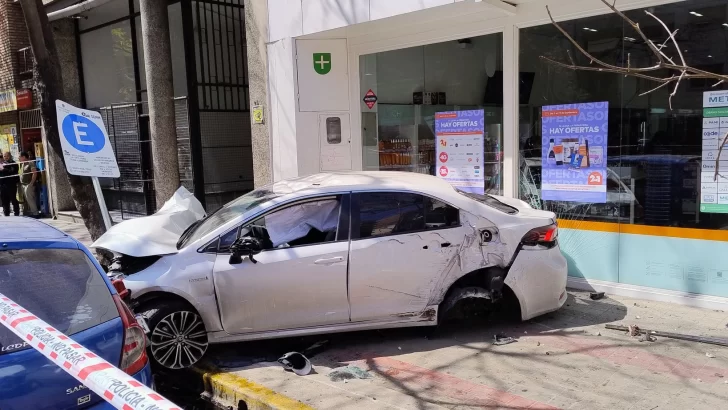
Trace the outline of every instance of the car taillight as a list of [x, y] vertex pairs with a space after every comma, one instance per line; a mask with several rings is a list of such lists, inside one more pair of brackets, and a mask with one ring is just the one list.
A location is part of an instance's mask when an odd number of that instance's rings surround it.
[[130, 291], [126, 288], [125, 287], [123, 280], [119, 279], [115, 279], [117, 280], [112, 280], [112, 284], [117, 291], [120, 297], [123, 301], [127, 301], [127, 299], [130, 295]]
[[532, 246], [537, 245], [543, 245], [548, 246], [552, 245], [556, 242], [558, 235], [558, 228], [556, 223], [553, 224], [533, 229], [523, 236], [522, 242], [524, 245], [528, 245]]
[[144, 331], [137, 321], [134, 315], [119, 295], [113, 295], [113, 298], [123, 323], [124, 329], [124, 341], [121, 359], [121, 369], [130, 375], [134, 375], [143, 369], [149, 361], [146, 352], [146, 337]]

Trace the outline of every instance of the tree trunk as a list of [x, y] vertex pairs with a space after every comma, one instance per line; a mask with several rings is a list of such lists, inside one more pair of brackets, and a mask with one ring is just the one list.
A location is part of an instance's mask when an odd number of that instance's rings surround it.
[[[57, 117], [55, 101], [64, 99], [60, 65], [51, 28], [41, 0], [20, 0], [26, 23], [32, 49], [35, 60], [34, 72], [36, 93], [38, 93], [44, 132], [49, 146], [65, 165], [57, 123]], [[72, 198], [93, 240], [98, 239], [106, 230], [91, 179], [66, 173], [70, 185]]]

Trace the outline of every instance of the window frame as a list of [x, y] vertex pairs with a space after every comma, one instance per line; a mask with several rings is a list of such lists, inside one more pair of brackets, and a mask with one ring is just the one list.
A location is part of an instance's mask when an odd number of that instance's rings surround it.
[[264, 249], [263, 252], [287, 249], [292, 249], [310, 246], [341, 242], [350, 240], [351, 224], [351, 207], [352, 201], [350, 192], [333, 193], [301, 198], [297, 198], [265, 210], [249, 218], [241, 223], [219, 235], [205, 245], [200, 252], [205, 253], [212, 253], [222, 255], [230, 254], [229, 250], [219, 250], [220, 239], [233, 231], [237, 230], [237, 235], [236, 239], [240, 239], [240, 234], [246, 225], [275, 212], [280, 211], [293, 206], [330, 199], [338, 199], [340, 203], [336, 238], [332, 241], [313, 244], [299, 245], [283, 248]]
[[[451, 229], [462, 228], [461, 214], [462, 210], [458, 207], [444, 200], [421, 192], [404, 190], [370, 190], [368, 191], [361, 191], [353, 192], [351, 198], [351, 213], [350, 211], [351, 222], [350, 237], [352, 241], [359, 240], [363, 240], [379, 238], [391, 236], [404, 235], [427, 232], [439, 231]], [[381, 234], [368, 236], [364, 238], [360, 237], [361, 229], [361, 220], [360, 213], [361, 207], [360, 196], [368, 193], [384, 194], [382, 193], [403, 194], [418, 195], [433, 201], [438, 201], [457, 210], [458, 212], [458, 219], [455, 225], [438, 228], [415, 230], [393, 233]]]

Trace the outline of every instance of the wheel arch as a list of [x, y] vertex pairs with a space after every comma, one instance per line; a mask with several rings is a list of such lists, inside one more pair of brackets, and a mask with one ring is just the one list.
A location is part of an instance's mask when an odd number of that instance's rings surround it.
[[[520, 319], [525, 308], [522, 298], [518, 294], [512, 287], [505, 283], [508, 269], [497, 266], [491, 266], [474, 270], [462, 276], [453, 282], [448, 288], [440, 302], [441, 309], [449, 304], [449, 309], [455, 304], [450, 302], [450, 298], [456, 297], [461, 299], [469, 297], [458, 291], [473, 288], [478, 288], [487, 293], [487, 297], [493, 302], [499, 302], [506, 307], [514, 309], [517, 307], [518, 311], [514, 312]], [[482, 295], [474, 297], [486, 297], [486, 295]], [[444, 310], [440, 313], [445, 314], [447, 310]]]

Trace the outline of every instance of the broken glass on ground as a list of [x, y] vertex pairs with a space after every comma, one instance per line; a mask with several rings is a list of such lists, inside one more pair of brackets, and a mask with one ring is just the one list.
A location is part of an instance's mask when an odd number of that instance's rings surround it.
[[516, 342], [517, 340], [512, 337], [507, 336], [502, 334], [497, 334], [495, 335], [494, 336], [494, 340], [493, 344], [497, 346], [504, 345]]
[[330, 380], [335, 382], [344, 380], [361, 379], [367, 379], [371, 378], [371, 374], [368, 372], [356, 366], [346, 366], [333, 369], [328, 375]]

